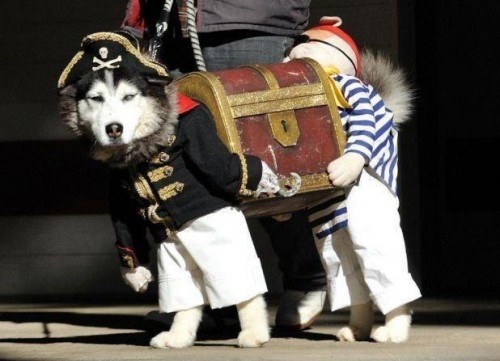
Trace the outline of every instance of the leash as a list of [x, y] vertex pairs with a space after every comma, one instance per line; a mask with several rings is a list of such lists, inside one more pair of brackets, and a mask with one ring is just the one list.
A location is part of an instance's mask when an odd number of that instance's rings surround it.
[[158, 58], [159, 51], [163, 43], [162, 38], [166, 32], [168, 28], [168, 19], [169, 19], [174, 0], [165, 0], [164, 4], [157, 22], [156, 25], [155, 33], [154, 37], [150, 40], [148, 50], [149, 54], [152, 59], [156, 61]]
[[[187, 31], [191, 44], [197, 69], [200, 71], [206, 71], [205, 63], [199, 41], [196, 25], [196, 11], [195, 0], [182, 0], [186, 8], [186, 21]], [[172, 10], [173, 4], [175, 0], [165, 0], [164, 4], [157, 22], [154, 36], [150, 41], [148, 51], [153, 60], [157, 60], [159, 52], [163, 44], [163, 36], [168, 29], [168, 22]]]

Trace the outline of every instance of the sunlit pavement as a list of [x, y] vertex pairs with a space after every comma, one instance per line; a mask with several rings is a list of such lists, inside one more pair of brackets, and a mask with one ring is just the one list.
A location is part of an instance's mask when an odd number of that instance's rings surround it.
[[[163, 327], [163, 321], [168, 322], [170, 318], [158, 317], [155, 305], [124, 305], [102, 306], [93, 304], [75, 305], [47, 304], [0, 304], [0, 360], [169, 360], [189, 361], [194, 360], [240, 360], [244, 361], [287, 360], [368, 360], [372, 361], [381, 360], [462, 360], [470, 361], [489, 360], [500, 361], [500, 301], [461, 301], [424, 299], [413, 303], [414, 319], [410, 341], [402, 344], [380, 344], [373, 342], [360, 342], [352, 343], [340, 342], [333, 336], [348, 319], [347, 310], [331, 313], [325, 310], [310, 329], [303, 332], [289, 333], [273, 329], [271, 341], [259, 349], [240, 349], [235, 346], [239, 326], [230, 311], [215, 316], [205, 315], [195, 346], [185, 349], [154, 349], [148, 346], [149, 339]], [[269, 306], [271, 326], [273, 322], [277, 303], [271, 301]], [[377, 314], [376, 320], [379, 324], [383, 318]]]

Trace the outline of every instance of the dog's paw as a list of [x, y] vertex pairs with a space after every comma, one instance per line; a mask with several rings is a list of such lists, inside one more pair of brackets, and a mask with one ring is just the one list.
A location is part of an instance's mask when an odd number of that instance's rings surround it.
[[391, 342], [394, 343], [399, 343], [407, 341], [409, 338], [410, 329], [411, 325], [411, 315], [399, 315], [390, 321], [386, 323], [386, 325], [378, 327], [372, 334], [371, 336], [376, 342], [387, 343]]
[[374, 330], [371, 337], [377, 342], [386, 343], [391, 342], [390, 336], [390, 332], [387, 326], [380, 326]]
[[193, 345], [194, 341], [193, 337], [187, 334], [176, 333], [168, 331], [162, 332], [154, 337], [150, 341], [150, 346], [157, 348], [184, 348]]
[[351, 327], [347, 326], [345, 326], [338, 331], [336, 335], [339, 340], [339, 341], [343, 341], [352, 342], [356, 341], [356, 339], [354, 331]]
[[340, 342], [341, 341], [351, 342], [360, 341], [364, 341], [368, 340], [369, 336], [369, 332], [364, 331], [359, 328], [358, 328], [354, 326], [350, 325], [342, 328], [338, 331], [336, 335]]
[[260, 347], [264, 344], [268, 342], [270, 338], [269, 330], [264, 330], [246, 329], [248, 330], [243, 330], [239, 333], [238, 338], [238, 346], [244, 348], [251, 348]]

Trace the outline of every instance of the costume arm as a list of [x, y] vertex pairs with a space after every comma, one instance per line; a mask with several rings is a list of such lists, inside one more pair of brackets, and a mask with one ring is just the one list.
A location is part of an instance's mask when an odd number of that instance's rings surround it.
[[117, 249], [122, 267], [133, 269], [141, 265], [147, 265], [149, 262], [149, 254], [150, 248], [146, 236], [146, 221], [137, 213], [138, 205], [136, 201], [132, 198], [132, 192], [128, 178], [128, 170], [112, 170], [110, 177], [110, 190], [109, 194], [110, 210], [112, 220], [116, 236], [116, 241], [115, 245]]
[[238, 194], [243, 195], [249, 195], [251, 191], [256, 190], [262, 176], [262, 165], [261, 160], [257, 157], [249, 155], [231, 153], [218, 137], [212, 117], [205, 106], [199, 106], [185, 117], [180, 120], [185, 143], [185, 151], [187, 156], [210, 186], [217, 190], [233, 196]]
[[341, 87], [341, 91], [351, 108], [343, 107], [339, 107], [343, 121], [347, 138], [346, 147], [342, 156], [332, 161], [327, 167], [328, 176], [334, 186], [344, 187], [353, 183], [359, 176], [364, 166], [370, 162], [372, 156], [375, 139], [375, 117], [372, 105], [370, 101], [369, 90], [360, 80], [351, 76], [339, 75], [334, 78]]
[[361, 81], [353, 77], [345, 77], [341, 82], [342, 91], [348, 103], [352, 105], [346, 126], [347, 143], [345, 149], [346, 154], [351, 152], [360, 154], [365, 160], [365, 164], [368, 164], [372, 155], [375, 138], [375, 117], [374, 110], [370, 101], [369, 90]]

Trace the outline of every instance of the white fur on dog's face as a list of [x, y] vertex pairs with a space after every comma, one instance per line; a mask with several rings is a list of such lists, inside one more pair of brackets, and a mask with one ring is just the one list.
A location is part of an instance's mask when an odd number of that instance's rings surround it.
[[[143, 96], [138, 88], [131, 83], [125, 80], [121, 80], [115, 85], [113, 81], [113, 73], [107, 72], [104, 80], [96, 80], [91, 86], [83, 99], [79, 100], [77, 105], [81, 123], [85, 127], [91, 130], [97, 141], [101, 146], [105, 146], [124, 145], [128, 144], [133, 140], [150, 134], [158, 128], [154, 124], [149, 124], [147, 128], [143, 125], [141, 127], [141, 120], [150, 112], [147, 98]], [[114, 138], [108, 135], [106, 131], [106, 126], [114, 123], [119, 124], [124, 128], [120, 137]]]

